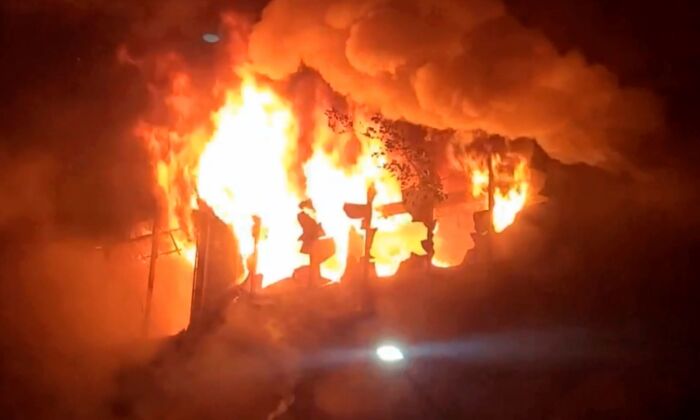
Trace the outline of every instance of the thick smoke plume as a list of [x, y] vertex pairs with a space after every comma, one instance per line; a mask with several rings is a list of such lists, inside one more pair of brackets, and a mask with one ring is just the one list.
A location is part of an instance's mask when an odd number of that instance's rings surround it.
[[250, 38], [250, 56], [259, 71], [278, 80], [296, 72], [302, 64], [317, 70], [333, 89], [362, 105], [374, 108], [390, 118], [402, 119], [436, 128], [481, 129], [511, 136], [535, 136], [549, 153], [562, 160], [601, 163], [618, 160], [619, 149], [642, 141], [660, 126], [661, 118], [655, 98], [647, 91], [620, 87], [614, 75], [602, 67], [587, 63], [582, 55], [574, 51], [560, 53], [541, 33], [527, 28], [510, 16], [499, 0], [411, 0], [407, 1], [373, 0], [352, 1], [274, 0], [266, 7]]

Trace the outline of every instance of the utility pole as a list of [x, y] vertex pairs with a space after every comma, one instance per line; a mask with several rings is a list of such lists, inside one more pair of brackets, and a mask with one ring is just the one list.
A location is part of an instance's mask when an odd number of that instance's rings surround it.
[[[111, 247], [123, 244], [127, 244], [144, 241], [150, 238], [151, 242], [151, 251], [150, 255], [139, 255], [140, 259], [149, 261], [149, 268], [145, 300], [144, 317], [142, 322], [141, 331], [144, 337], [148, 335], [153, 304], [153, 297], [158, 257], [168, 255], [175, 254], [182, 255], [182, 251], [173, 233], [182, 230], [181, 228], [166, 229], [162, 229], [158, 215], [153, 218], [150, 232], [131, 237], [127, 239], [105, 246], [99, 246], [96, 248], [104, 251], [108, 258]], [[165, 251], [160, 251], [160, 239], [163, 235], [167, 235], [172, 243], [172, 249]]]
[[159, 236], [158, 216], [155, 216], [153, 220], [151, 238], [151, 249], [149, 269], [147, 286], [145, 307], [145, 311], [142, 329], [144, 337], [147, 337], [149, 328], [152, 306], [152, 302], [155, 279], [159, 243], [158, 238]]

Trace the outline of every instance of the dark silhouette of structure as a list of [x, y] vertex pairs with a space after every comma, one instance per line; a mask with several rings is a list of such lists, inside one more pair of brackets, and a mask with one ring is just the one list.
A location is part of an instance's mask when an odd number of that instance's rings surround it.
[[242, 263], [234, 236], [231, 232], [230, 227], [218, 219], [204, 203], [200, 203], [199, 209], [196, 214], [197, 222], [197, 251], [193, 276], [193, 282], [189, 329], [196, 329], [218, 320], [222, 315], [223, 309], [238, 293], [236, 281], [242, 274]]

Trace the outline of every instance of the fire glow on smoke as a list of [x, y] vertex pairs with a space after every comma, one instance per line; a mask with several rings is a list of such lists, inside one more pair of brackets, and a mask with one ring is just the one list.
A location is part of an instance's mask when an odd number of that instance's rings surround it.
[[[382, 148], [381, 140], [371, 137], [357, 129], [348, 133], [337, 133], [330, 129], [322, 109], [316, 112], [311, 154], [302, 165], [304, 183], [297, 182], [294, 165], [299, 155], [300, 124], [289, 100], [247, 73], [242, 78], [240, 86], [227, 90], [225, 104], [212, 115], [214, 128], [212, 136], [203, 140], [196, 136], [187, 140], [201, 142], [186, 160], [171, 157], [157, 162], [159, 184], [164, 194], [171, 219], [180, 219], [191, 212], [198, 198], [205, 202], [223, 222], [230, 226], [236, 239], [241, 257], [245, 260], [254, 253], [253, 217], [259, 217], [261, 222], [257, 269], [265, 286], [292, 276], [295, 270], [310, 263], [308, 256], [300, 252], [302, 229], [297, 218], [301, 201], [310, 199], [315, 209], [316, 218], [335, 245], [334, 255], [321, 265], [321, 275], [330, 280], [339, 281], [345, 271], [348, 254], [362, 252], [351, 248], [351, 237], [363, 237], [359, 220], [349, 219], [343, 208], [346, 203], [365, 203], [368, 186], [373, 186], [377, 192], [374, 207], [403, 201], [401, 184], [392, 173], [383, 167], [382, 155], [374, 152]], [[427, 236], [427, 227], [406, 213], [383, 217], [376, 211], [372, 226], [378, 230], [370, 253], [379, 277], [395, 275], [401, 263], [414, 254], [426, 255], [421, 243]], [[514, 222], [516, 214], [524, 207], [528, 194], [528, 174], [526, 161], [522, 159], [508, 176], [499, 176], [497, 161], [494, 169], [501, 182], [496, 188], [493, 227], [499, 232]], [[486, 200], [488, 170], [483, 161], [469, 161], [465, 179], [474, 197]], [[465, 241], [461, 235], [451, 237], [448, 229], [440, 229], [438, 224], [435, 230], [435, 240], [441, 244], [433, 258], [433, 266], [448, 267], [460, 263], [440, 254], [440, 249], [448, 249], [451, 241]], [[182, 192], [171, 185], [173, 171], [183, 171], [193, 178], [194, 189], [189, 197], [182, 197]], [[248, 273], [241, 273], [240, 281]], [[151, 132], [149, 138], [157, 138]]]

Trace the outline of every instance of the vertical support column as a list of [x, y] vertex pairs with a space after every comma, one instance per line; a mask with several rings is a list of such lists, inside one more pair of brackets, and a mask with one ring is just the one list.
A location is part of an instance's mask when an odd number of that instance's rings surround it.
[[190, 313], [190, 327], [196, 326], [202, 314], [204, 302], [204, 293], [209, 261], [208, 253], [209, 249], [211, 233], [211, 222], [209, 214], [200, 210], [198, 214], [197, 245], [197, 251], [193, 276], [193, 280], [192, 297]]
[[436, 220], [434, 212], [434, 209], [431, 209], [431, 217], [429, 221], [425, 223], [427, 231], [427, 235], [426, 239], [423, 243], [423, 247], [426, 252], [426, 275], [430, 276], [432, 268], [432, 261], [435, 254], [434, 233], [436, 226]]
[[488, 154], [487, 158], [488, 170], [488, 229], [486, 233], [486, 256], [487, 276], [491, 276], [493, 257], [493, 238], [495, 230], [494, 225], [495, 190], [495, 175], [493, 165], [493, 151], [489, 145], [487, 152]]
[[494, 218], [495, 194], [495, 176], [493, 168], [493, 152], [489, 149], [487, 158], [488, 172], [488, 201], [489, 221], [490, 219], [489, 228], [489, 236], [494, 230]]
[[229, 226], [220, 221], [209, 207], [201, 203], [197, 212], [197, 253], [193, 278], [192, 299], [190, 318], [190, 329], [205, 329], [213, 325], [221, 319], [228, 304], [234, 297], [239, 290], [236, 284], [239, 279], [237, 267], [239, 263], [235, 262], [238, 255], [237, 245]]
[[152, 308], [152, 302], [155, 279], [157, 260], [159, 249], [159, 231], [158, 216], [155, 216], [153, 220], [151, 236], [151, 250], [147, 285], [145, 306], [145, 310], [142, 329], [144, 337], [148, 336], [148, 332], [150, 324], [150, 320]]

